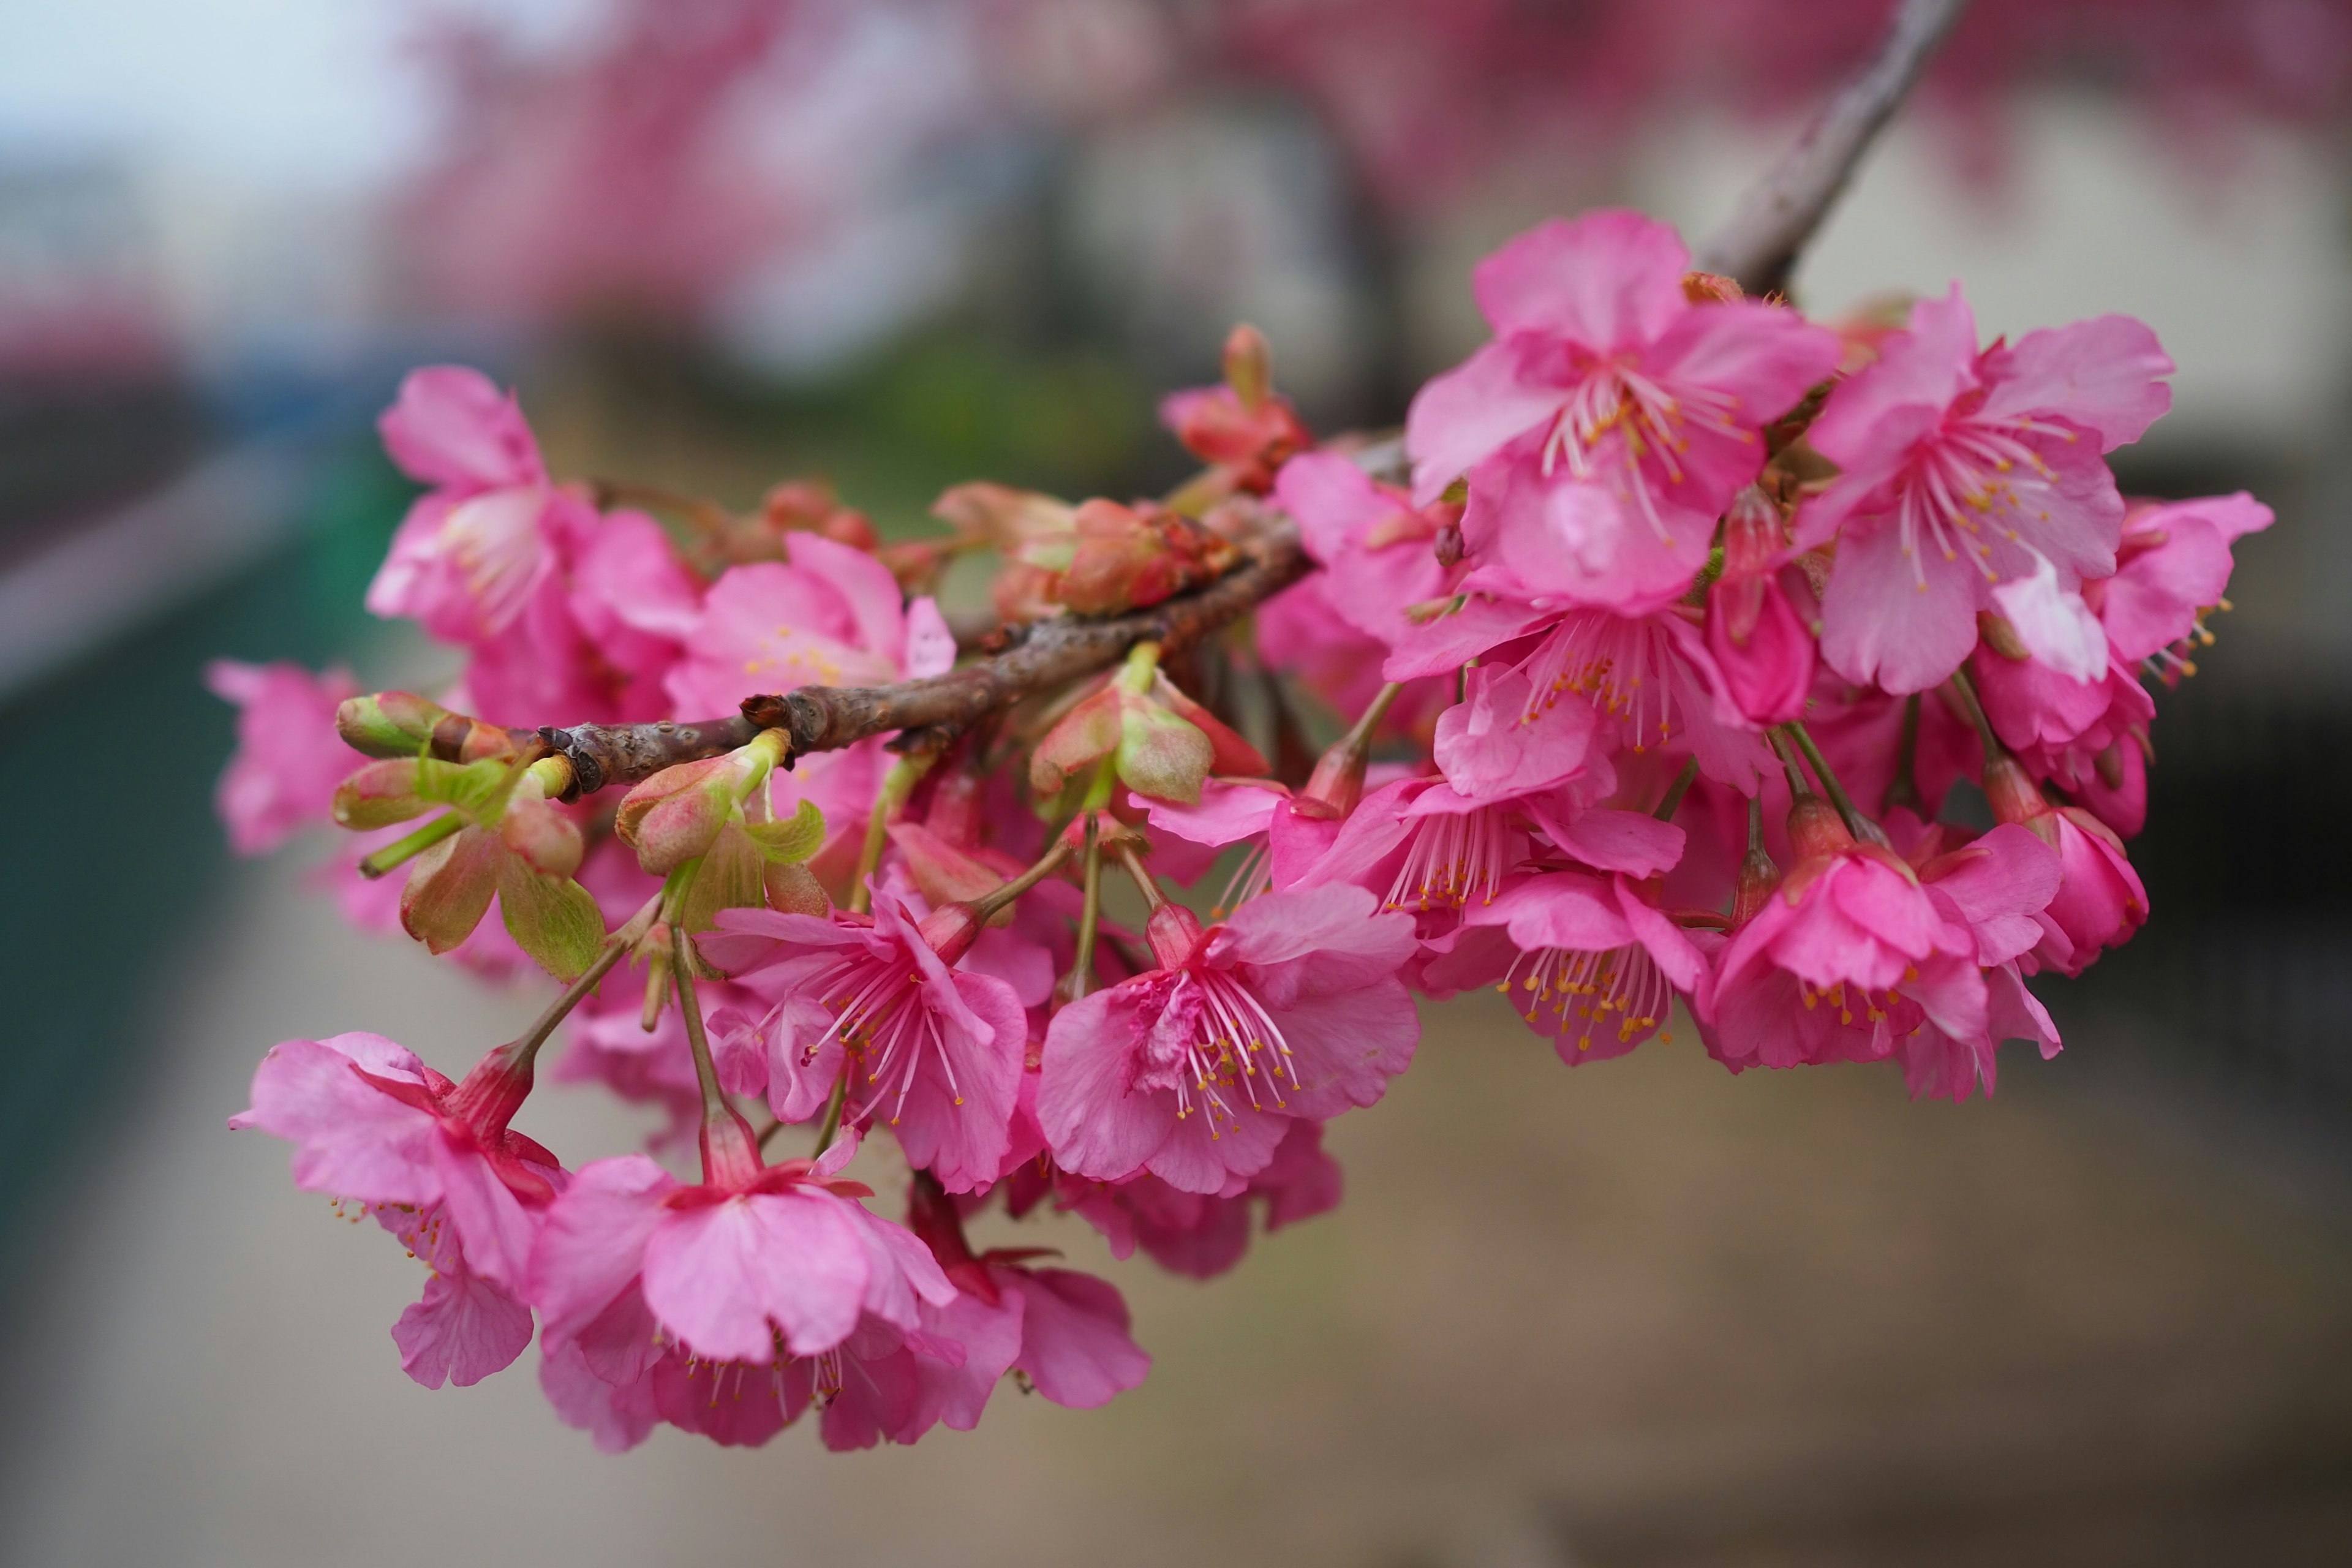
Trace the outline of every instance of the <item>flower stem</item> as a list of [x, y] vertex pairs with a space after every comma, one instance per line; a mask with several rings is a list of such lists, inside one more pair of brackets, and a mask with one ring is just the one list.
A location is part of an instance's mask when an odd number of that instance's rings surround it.
[[390, 845], [381, 847], [361, 859], [357, 868], [364, 878], [373, 880], [455, 835], [467, 826], [466, 818], [455, 811], [446, 813]]
[[1896, 772], [1882, 798], [1882, 814], [1901, 807], [1921, 814], [1924, 801], [1916, 784], [1916, 755], [1921, 719], [1921, 694], [1914, 691], [1906, 698], [1898, 745]]
[[1038, 860], [1014, 878], [971, 902], [975, 917], [983, 922], [1032, 889], [1059, 868], [1071, 853], [1071, 846], [1059, 836]]
[[1082, 888], [1083, 894], [1073, 966], [1061, 989], [1064, 1003], [1078, 1000], [1091, 991], [1094, 975], [1094, 957], [1100, 915], [1101, 891], [1101, 850], [1097, 819], [1090, 813], [1086, 820], [1083, 857]]
[[699, 1006], [688, 937], [681, 926], [672, 925], [673, 967], [680, 1011], [698, 1080], [706, 1122], [733, 1113], [718, 1081]]
[[1116, 844], [1114, 851], [1144, 898], [1148, 909], [1155, 911], [1168, 902], [1154, 876], [1144, 863], [1142, 856], [1132, 842], [1122, 839]]
[[898, 758], [886, 773], [870, 813], [864, 842], [849, 891], [850, 911], [860, 914], [871, 913], [871, 879], [878, 867], [889, 821], [905, 804], [918, 784], [936, 760], [936, 752], [911, 752]]
[[819, 1122], [812, 1152], [812, 1158], [821, 1157], [833, 1142], [839, 1129], [844, 1113], [851, 1068], [846, 1058], [830, 1095]]
[[541, 1047], [576, 1006], [596, 989], [604, 976], [624, 959], [650, 926], [662, 900], [657, 892], [622, 927], [607, 936], [595, 960], [534, 1022], [529, 1030], [509, 1047], [509, 1059], [519, 1065], [530, 1065]]
[[1699, 772], [1697, 759], [1694, 756], [1687, 762], [1669, 786], [1654, 815], [1659, 821], [1670, 823]]
[[1995, 733], [1965, 668], [1955, 671], [1948, 684], [1958, 704], [1977, 731], [1988, 763], [2006, 755], [2006, 751]]
[[1859, 812], [1801, 721], [1794, 721], [1781, 727], [1800, 748], [1850, 833], [1859, 841], [1885, 843], [1885, 837], [1874, 823]]

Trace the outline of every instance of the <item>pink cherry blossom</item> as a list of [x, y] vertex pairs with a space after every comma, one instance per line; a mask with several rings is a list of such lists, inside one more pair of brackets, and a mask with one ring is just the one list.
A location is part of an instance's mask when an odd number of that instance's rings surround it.
[[1450, 508], [1415, 509], [1407, 492], [1372, 480], [1351, 458], [1333, 453], [1307, 453], [1286, 463], [1276, 479], [1276, 497], [1299, 527], [1306, 550], [1327, 574], [1324, 596], [1339, 617], [1362, 634], [1391, 647], [1412, 627], [1408, 611], [1443, 597], [1461, 573], [1440, 563], [1433, 545], [1442, 529], [1456, 520]]
[[518, 403], [478, 373], [460, 366], [437, 366], [411, 373], [379, 426], [387, 450], [404, 472], [433, 488], [414, 504], [367, 595], [368, 607], [378, 616], [415, 617], [438, 637], [470, 644], [485, 641], [514, 624], [554, 568], [550, 532], [578, 525], [586, 505], [552, 486]]
[[[1675, 996], [1697, 992], [1706, 973], [1706, 961], [1683, 931], [1657, 909], [1654, 880], [1681, 858], [1682, 831], [1629, 813], [1596, 812], [1587, 818], [1627, 818], [1624, 826], [1658, 830], [1659, 847], [1648, 854], [1580, 856], [1606, 875], [1580, 869], [1544, 871], [1517, 881], [1489, 904], [1465, 911], [1465, 926], [1498, 929], [1509, 940], [1508, 965], [1498, 984], [1533, 1030], [1552, 1039], [1562, 1061], [1571, 1066], [1622, 1056], [1653, 1036], [1667, 1022]], [[1454, 966], [1475, 962], [1472, 952], [1457, 949]], [[1433, 966], [1433, 982], [1439, 979], [1444, 967]], [[1444, 983], [1464, 983], [1448, 973]]]
[[741, 1047], [763, 1052], [771, 1107], [788, 1122], [814, 1117], [844, 1073], [849, 1077], [848, 1113], [856, 1121], [887, 1121], [913, 1164], [929, 1169], [953, 1191], [995, 1180], [1004, 1155], [1028, 1036], [1027, 1013], [1012, 985], [995, 976], [951, 967], [970, 948], [975, 933], [969, 918], [949, 910], [921, 923], [887, 887], [876, 891], [871, 922], [839, 914], [829, 920], [761, 910], [728, 910], [701, 946], [707, 956], [766, 1005], [764, 1012], [736, 1026]]
[[1053, 1209], [1082, 1216], [1104, 1237], [1114, 1258], [1126, 1260], [1139, 1249], [1169, 1271], [1202, 1280], [1220, 1276], [1238, 1264], [1250, 1247], [1253, 1210], [1262, 1210], [1266, 1234], [1330, 1211], [1340, 1202], [1344, 1182], [1340, 1167], [1323, 1149], [1323, 1127], [1318, 1121], [1294, 1119], [1269, 1163], [1254, 1175], [1227, 1183], [1229, 1191], [1209, 1194], [1182, 1191], [1147, 1173], [1115, 1183], [1088, 1180], [1032, 1164], [1006, 1183], [1008, 1212], [1018, 1217], [1050, 1199]]
[[1717, 674], [1713, 684], [1748, 721], [1766, 725], [1802, 720], [1816, 670], [1817, 651], [1811, 628], [1817, 611], [1811, 586], [1801, 567], [1794, 563], [1778, 508], [1752, 486], [1736, 500], [1725, 521], [1723, 573], [1706, 592], [1706, 642]]
[[1159, 968], [1073, 1003], [1055, 1016], [1045, 1038], [1037, 1112], [1057, 1164], [1076, 1174], [1116, 1181], [1145, 1170], [1181, 1190], [1210, 1193], [1265, 1168], [1293, 1118], [1327, 1119], [1352, 1106], [1372, 1104], [1410, 1061], [1419, 1026], [1396, 974], [1415, 947], [1409, 918], [1379, 911], [1371, 894], [1350, 885], [1265, 894], [1205, 932], [1181, 905], [1156, 910], [1149, 933]]
[[1973, 1038], [1985, 1028], [1987, 1000], [1973, 932], [1955, 912], [1932, 900], [1909, 868], [1876, 847], [1856, 844], [1820, 801], [1808, 797], [1790, 824], [1799, 858], [1781, 884], [1725, 948], [1699, 1006], [1703, 1033], [1714, 1053], [1732, 1068], [1884, 1058], [1901, 1038], [1929, 1023], [1954, 1037]]
[[1956, 285], [1948, 296], [1915, 306], [1908, 331], [1890, 337], [1877, 362], [1838, 386], [1807, 434], [1811, 444], [1845, 471], [1798, 513], [1799, 544], [1811, 546], [1838, 536], [1837, 559], [1823, 600], [1822, 657], [1848, 679], [1899, 693], [1922, 690], [1949, 677], [1975, 645], [1977, 612], [1999, 607], [2017, 617], [2020, 634], [2080, 676], [2095, 651], [2080, 605], [2079, 584], [2114, 573], [2124, 509], [2102, 455], [2137, 438], [2170, 404], [2163, 378], [2172, 368], [2150, 331], [2129, 318], [2109, 316], [1979, 350], [1973, 316]]
[[920, 1331], [920, 1304], [943, 1305], [954, 1293], [926, 1248], [902, 1228], [872, 1215], [853, 1199], [864, 1190], [803, 1161], [761, 1168], [744, 1139], [745, 1160], [702, 1186], [684, 1185], [642, 1154], [591, 1162], [548, 1212], [530, 1260], [528, 1289], [551, 1342], [569, 1341], [606, 1352], [605, 1382], [630, 1382], [671, 1346], [699, 1363], [771, 1369], [790, 1357], [817, 1357], [845, 1343], [869, 1315], [904, 1332]]
[[237, 707], [237, 750], [218, 784], [215, 802], [237, 855], [258, 855], [277, 847], [300, 827], [326, 821], [336, 786], [362, 762], [341, 739], [335, 725], [335, 710], [342, 700], [359, 693], [351, 673], [339, 668], [316, 676], [289, 662], [258, 666], [224, 659], [211, 662], [204, 672], [208, 689]]
[[1470, 499], [1462, 528], [1475, 560], [1541, 594], [1636, 614], [1678, 598], [1705, 563], [1716, 520], [1737, 489], [1755, 478], [1765, 458], [1759, 431], [1831, 373], [1840, 353], [1834, 337], [1779, 307], [1749, 302], [1694, 306], [1682, 287], [1690, 255], [1672, 229], [1630, 211], [1602, 211], [1531, 229], [1481, 263], [1474, 277], [1478, 302], [1496, 337], [1461, 366], [1429, 382], [1414, 398], [1406, 425], [1417, 501], [1427, 505], [1466, 471]]
[[1034, 1251], [996, 1248], [975, 1254], [966, 1239], [956, 1206], [934, 1184], [918, 1176], [910, 1194], [909, 1226], [924, 1240], [960, 1295], [932, 1317], [936, 1333], [961, 1343], [966, 1355], [959, 1366], [938, 1361], [922, 1367], [929, 1405], [944, 1425], [964, 1431], [976, 1426], [994, 1385], [1008, 1371], [1019, 1373], [1030, 1387], [1052, 1403], [1073, 1408], [1095, 1408], [1143, 1382], [1151, 1359], [1129, 1337], [1129, 1316], [1121, 1294], [1110, 1284], [1078, 1271], [1032, 1267]]
[[667, 678], [668, 697], [681, 712], [731, 713], [744, 698], [807, 685], [865, 686], [940, 673], [954, 662], [954, 640], [929, 598], [905, 605], [897, 580], [873, 555], [814, 533], [798, 531], [786, 536], [787, 562], [758, 562], [732, 567], [711, 586], [685, 637], [685, 655]]
[[457, 1086], [387, 1038], [353, 1032], [320, 1041], [290, 1039], [270, 1049], [255, 1075], [251, 1109], [230, 1120], [232, 1128], [258, 1128], [296, 1143], [293, 1170], [296, 1185], [359, 1205], [435, 1272], [421, 1300], [404, 1312], [394, 1332], [406, 1371], [426, 1387], [471, 1384], [512, 1363], [530, 1340], [530, 1314], [520, 1300], [538, 1228], [568, 1178], [552, 1154], [505, 1125], [530, 1088], [530, 1068], [512, 1068], [495, 1052]]

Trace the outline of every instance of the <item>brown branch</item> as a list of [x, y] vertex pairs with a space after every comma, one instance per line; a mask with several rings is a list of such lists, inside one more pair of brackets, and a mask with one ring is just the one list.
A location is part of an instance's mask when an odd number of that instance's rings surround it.
[[1178, 650], [1224, 626], [1304, 574], [1309, 565], [1293, 522], [1278, 518], [1242, 544], [1244, 563], [1210, 585], [1138, 612], [1106, 619], [1056, 618], [1020, 630], [1012, 647], [938, 677], [877, 688], [808, 687], [747, 699], [738, 715], [710, 720], [513, 731], [516, 740], [537, 739], [571, 763], [573, 785], [566, 799], [617, 784], [633, 784], [667, 767], [736, 750], [764, 728], [785, 730], [794, 756], [845, 747], [864, 738], [896, 731], [908, 750], [940, 744], [952, 733], [1021, 699], [1112, 667], [1137, 643], [1151, 639]]
[[1699, 263], [1705, 270], [1734, 278], [1751, 295], [1785, 291], [1795, 261], [1850, 180], [1864, 153], [1915, 83], [1928, 59], [1966, 8], [1967, 0], [1898, 0], [1893, 21], [1876, 56], [1830, 101], [1798, 142], [1747, 195], [1733, 219], [1711, 240]]

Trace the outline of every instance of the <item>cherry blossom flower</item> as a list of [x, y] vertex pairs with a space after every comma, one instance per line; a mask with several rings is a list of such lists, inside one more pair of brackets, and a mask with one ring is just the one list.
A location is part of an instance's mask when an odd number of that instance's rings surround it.
[[850, 1117], [887, 1122], [910, 1159], [958, 1192], [995, 1179], [1003, 1158], [1028, 1036], [1027, 1013], [1012, 985], [994, 976], [955, 967], [979, 933], [966, 910], [952, 905], [921, 921], [887, 887], [877, 890], [870, 921], [841, 913], [829, 920], [770, 910], [735, 910], [720, 914], [720, 931], [702, 942], [705, 954], [766, 1005], [764, 1013], [733, 1025], [737, 1047], [763, 1054], [770, 1105], [787, 1122], [814, 1117], [846, 1073]]
[[2135, 439], [2170, 405], [2163, 377], [2173, 368], [2147, 327], [2113, 315], [1979, 350], [1973, 315], [1956, 285], [1948, 296], [1915, 306], [1909, 331], [1888, 339], [1877, 362], [1838, 386], [1806, 434], [1811, 444], [1845, 471], [1798, 511], [1798, 543], [1809, 547], [1838, 535], [1837, 559], [1823, 598], [1822, 657], [1848, 679], [1904, 694], [1948, 679], [1975, 646], [1977, 613], [1996, 608], [2011, 617], [2026, 645], [2079, 679], [2100, 668], [2079, 594], [2081, 582], [2114, 574], [2124, 509], [2102, 455]]
[[[1657, 1033], [1668, 1020], [1675, 994], [1692, 995], [1704, 983], [1706, 963], [1689, 937], [1657, 908], [1658, 880], [1681, 859], [1685, 836], [1680, 828], [1634, 813], [1599, 809], [1556, 831], [1556, 847], [1578, 859], [1579, 868], [1544, 870], [1517, 879], [1490, 902], [1465, 910], [1465, 927], [1506, 938], [1507, 948], [1466, 935], [1453, 955], [1430, 966], [1429, 983], [1435, 987], [1496, 983], [1535, 1032], [1551, 1038], [1562, 1061], [1571, 1066], [1623, 1055]], [[1507, 961], [1498, 983], [1493, 971]]]
[[261, 855], [278, 847], [300, 827], [327, 821], [336, 788], [357, 760], [335, 730], [336, 707], [359, 690], [350, 672], [338, 668], [316, 676], [289, 662], [256, 666], [221, 658], [205, 667], [206, 688], [237, 707], [237, 750], [216, 787], [216, 806], [228, 830], [232, 847], [238, 855]]
[[1148, 932], [1159, 968], [1073, 1003], [1055, 1016], [1045, 1040], [1037, 1112], [1056, 1163], [1074, 1174], [1117, 1181], [1145, 1170], [1181, 1190], [1210, 1193], [1265, 1168], [1294, 1118], [1328, 1119], [1353, 1105], [1372, 1104], [1410, 1061], [1419, 1026], [1396, 974], [1414, 948], [1409, 919], [1380, 911], [1370, 894], [1350, 886], [1265, 894], [1207, 931], [1180, 905], [1157, 910]]
[[1049, 1201], [1054, 1210], [1078, 1215], [1103, 1235], [1114, 1258], [1124, 1260], [1139, 1250], [1169, 1271], [1202, 1280], [1223, 1275], [1240, 1262], [1251, 1244], [1253, 1211], [1262, 1211], [1267, 1235], [1334, 1209], [1340, 1200], [1344, 1184], [1341, 1168], [1324, 1150], [1322, 1123], [1296, 1118], [1268, 1163], [1251, 1177], [1234, 1179], [1217, 1194], [1184, 1191], [1146, 1173], [1115, 1183], [1076, 1177], [1032, 1161], [1004, 1183], [1007, 1212], [1019, 1218]]
[[2000, 757], [1986, 764], [1985, 787], [1999, 823], [2024, 826], [2057, 851], [2063, 872], [2061, 883], [2039, 918], [2045, 935], [2032, 953], [2035, 963], [2072, 976], [2080, 973], [2105, 949], [2121, 943], [2149, 917], [2147, 892], [2114, 829], [2080, 806], [2051, 806], [2014, 759]]
[[[687, 1186], [641, 1154], [588, 1163], [549, 1213], [530, 1258], [528, 1293], [541, 1315], [551, 1372], [541, 1379], [562, 1415], [618, 1447], [642, 1436], [650, 1413], [726, 1444], [762, 1443], [820, 1394], [853, 1386], [844, 1363], [885, 1363], [923, 1332], [923, 1308], [948, 1304], [956, 1294], [923, 1245], [901, 1227], [871, 1215], [855, 1200], [866, 1190], [837, 1175], [856, 1141], [843, 1140], [824, 1161], [763, 1166], [740, 1118], [705, 1128], [706, 1183]], [[901, 1400], [898, 1411], [864, 1414], [904, 1432], [912, 1406]], [[616, 1393], [606, 1396], [582, 1377], [583, 1371]], [[925, 1344], [953, 1359], [961, 1351]]]
[[1837, 340], [1782, 308], [1752, 302], [1694, 305], [1683, 288], [1690, 255], [1672, 228], [1631, 212], [1611, 210], [1538, 226], [1479, 264], [1474, 288], [1496, 341], [1421, 389], [1407, 417], [1417, 502], [1433, 502], [1459, 475], [1470, 476], [1464, 533], [1481, 574], [1493, 568], [1527, 591], [1635, 615], [1681, 596], [1705, 563], [1717, 516], [1765, 460], [1760, 428], [1793, 405], [1837, 363]]
[[993, 1386], [1010, 1370], [1048, 1401], [1070, 1408], [1096, 1408], [1144, 1381], [1151, 1359], [1132, 1342], [1126, 1302], [1114, 1286], [1080, 1271], [1032, 1267], [1034, 1251], [1013, 1249], [971, 1250], [955, 1204], [931, 1182], [917, 1177], [910, 1194], [909, 1226], [925, 1241], [959, 1293], [956, 1300], [932, 1316], [937, 1333], [959, 1342], [966, 1352], [960, 1365], [935, 1359], [920, 1368], [929, 1412], [950, 1428], [968, 1431], [977, 1426]]
[[554, 1155], [506, 1126], [530, 1088], [530, 1071], [495, 1051], [457, 1085], [383, 1036], [350, 1032], [323, 1040], [289, 1040], [272, 1048], [255, 1073], [251, 1109], [230, 1120], [232, 1129], [257, 1128], [295, 1142], [295, 1184], [357, 1205], [434, 1271], [421, 1300], [403, 1313], [393, 1332], [405, 1370], [426, 1387], [471, 1384], [510, 1363], [530, 1342], [530, 1315], [520, 1298], [536, 1231], [568, 1179]]

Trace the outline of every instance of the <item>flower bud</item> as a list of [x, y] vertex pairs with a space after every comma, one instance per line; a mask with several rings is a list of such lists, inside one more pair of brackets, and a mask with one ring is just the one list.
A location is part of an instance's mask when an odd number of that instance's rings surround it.
[[498, 832], [503, 844], [532, 870], [546, 877], [569, 878], [576, 873], [585, 851], [579, 828], [542, 798], [533, 798], [519, 791], [499, 820]]
[[353, 772], [338, 786], [331, 803], [332, 818], [340, 826], [360, 831], [372, 830], [412, 818], [426, 810], [428, 803], [419, 792], [419, 762], [415, 757], [373, 762]]
[[982, 922], [971, 904], [963, 902], [944, 904], [924, 918], [918, 928], [919, 935], [937, 954], [944, 964], [951, 966], [968, 952], [982, 928]]
[[1730, 277], [1693, 269], [1683, 276], [1682, 286], [1685, 300], [1693, 305], [1739, 303], [1745, 297], [1743, 289], [1738, 281]]
[[709, 850], [721, 830], [736, 815], [744, 798], [767, 779], [782, 742], [769, 731], [732, 753], [666, 768], [632, 789], [616, 811], [615, 828], [620, 837], [636, 850], [643, 869], [662, 876]]
[[1247, 322], [1234, 325], [1223, 348], [1223, 369], [1224, 379], [1244, 410], [1255, 412], [1265, 402], [1272, 390], [1271, 348], [1262, 331]]
[[1215, 751], [1208, 737], [1197, 726], [1148, 701], [1131, 700], [1123, 705], [1123, 724], [1115, 754], [1118, 777], [1131, 789], [1144, 795], [1188, 805], [1198, 804], [1202, 784], [1215, 763]]
[[366, 756], [383, 758], [413, 757], [432, 742], [436, 726], [453, 716], [446, 709], [421, 697], [403, 691], [389, 691], [347, 698], [336, 710], [336, 727], [344, 742]]

